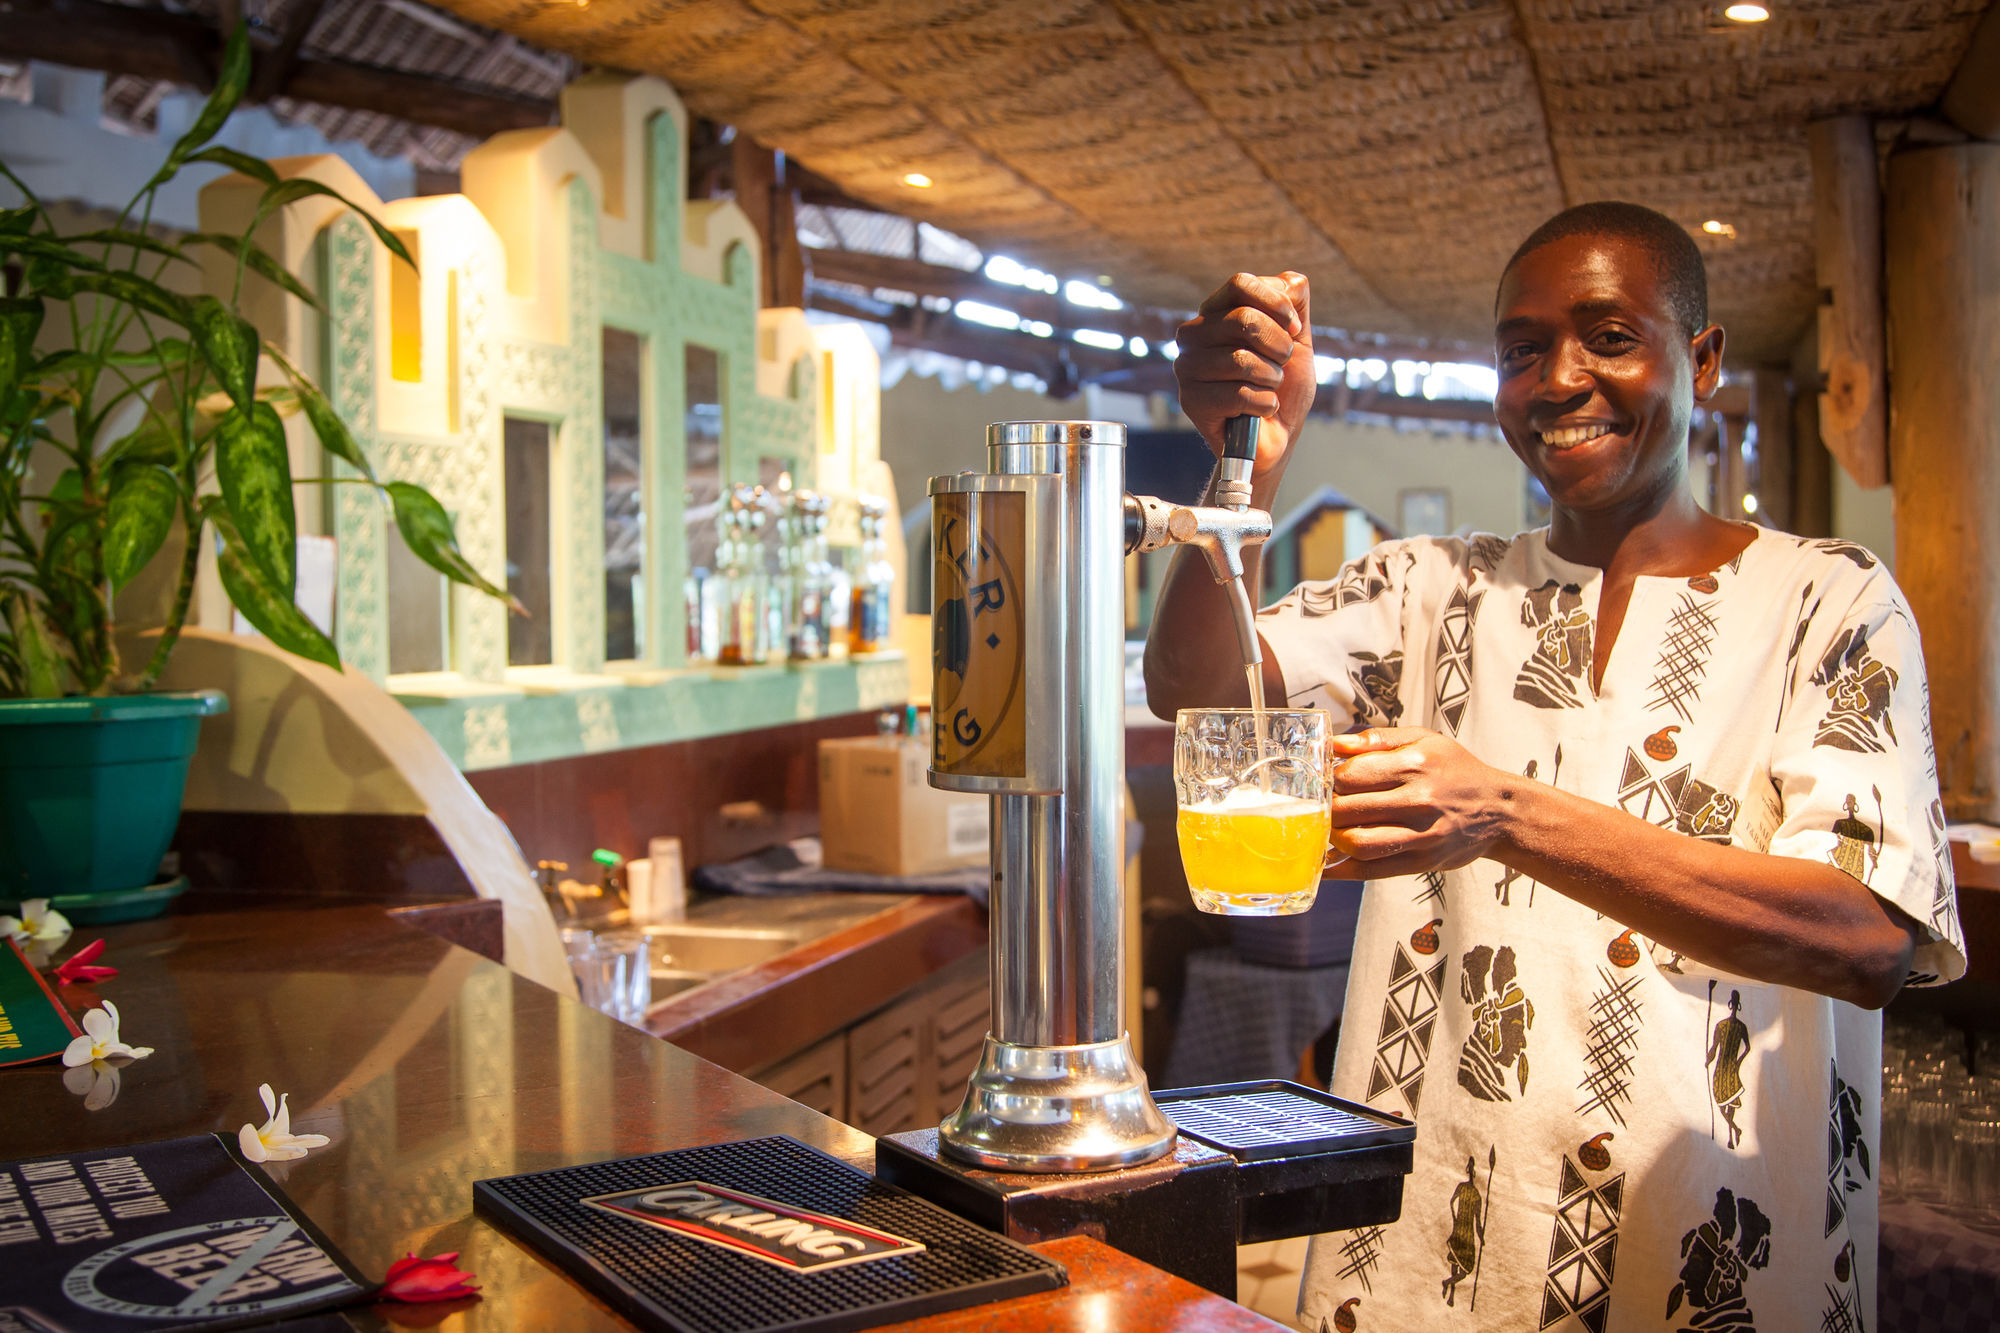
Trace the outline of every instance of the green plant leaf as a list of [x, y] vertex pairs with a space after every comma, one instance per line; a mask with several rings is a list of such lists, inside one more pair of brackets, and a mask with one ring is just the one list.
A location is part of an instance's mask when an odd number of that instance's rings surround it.
[[76, 290], [76, 276], [66, 265], [43, 258], [29, 258], [25, 266], [25, 279], [22, 290], [61, 300], [68, 300]]
[[114, 590], [129, 582], [155, 556], [169, 533], [179, 504], [180, 488], [173, 475], [158, 465], [142, 464], [122, 466], [113, 472], [104, 543], [103, 568]]
[[31, 230], [34, 222], [39, 215], [39, 211], [30, 204], [14, 208], [0, 210], [0, 233], [21, 234]]
[[[59, 482], [54, 501], [40, 506], [46, 525], [43, 548], [35, 579], [44, 597], [47, 619], [88, 655], [101, 629], [102, 603], [97, 593], [101, 582], [100, 538], [102, 509], [86, 506], [68, 494], [71, 488]], [[87, 674], [80, 663], [79, 674]], [[80, 493], [80, 482], [73, 488]]]
[[453, 581], [472, 587], [502, 601], [515, 614], [527, 616], [526, 608], [506, 590], [491, 583], [472, 566], [458, 547], [451, 519], [440, 503], [423, 488], [410, 482], [393, 481], [381, 488], [390, 499], [398, 529], [411, 552]]
[[104, 357], [105, 364], [132, 367], [156, 367], [165, 368], [182, 364], [189, 358], [189, 345], [185, 340], [171, 337], [157, 339], [156, 347], [129, 351], [113, 351]]
[[212, 296], [200, 295], [190, 302], [190, 329], [196, 344], [220, 385], [239, 409], [246, 410], [255, 399], [256, 364], [261, 343], [254, 326]]
[[267, 345], [269, 351], [289, 379], [317, 438], [327, 452], [348, 463], [371, 482], [375, 480], [373, 470], [360, 446], [322, 391], [298, 370], [296, 366], [276, 347]]
[[70, 248], [59, 241], [42, 235], [0, 231], [0, 254], [16, 254], [28, 260], [40, 260], [70, 268], [93, 272], [101, 272], [106, 268], [104, 264]]
[[57, 634], [48, 623], [41, 607], [36, 601], [22, 593], [8, 593], [0, 602], [6, 625], [11, 632], [24, 679], [25, 697], [40, 698], [59, 697], [64, 693], [65, 661], [57, 646]]
[[174, 145], [164, 163], [147, 184], [149, 189], [169, 179], [220, 130], [245, 93], [251, 72], [251, 54], [247, 23], [239, 22], [227, 37], [215, 87], [192, 125]]
[[102, 456], [103, 463], [113, 467], [129, 464], [146, 464], [174, 469], [180, 465], [182, 458], [181, 442], [161, 417], [148, 415], [135, 430], [106, 447]]
[[193, 316], [187, 299], [149, 280], [127, 272], [87, 273], [70, 276], [66, 284], [71, 291], [95, 293], [126, 304], [184, 327], [191, 327]]
[[179, 244], [127, 229], [113, 228], [84, 233], [65, 238], [71, 245], [88, 244], [121, 247], [155, 254], [182, 262], [193, 262], [181, 251]]
[[39, 298], [8, 298], [0, 301], [0, 397], [10, 394], [21, 378], [24, 367], [32, 363], [34, 342], [44, 315], [43, 304]]
[[240, 256], [250, 270], [270, 281], [316, 310], [323, 310], [319, 298], [264, 249], [245, 239], [216, 233], [193, 233], [185, 239], [189, 242], [207, 244]]
[[290, 597], [296, 585], [296, 523], [284, 429], [276, 411], [268, 404], [256, 403], [248, 410], [234, 408], [221, 419], [216, 432], [215, 469], [233, 530], [249, 554], [265, 573], [266, 581]]
[[27, 376], [40, 380], [73, 376], [91, 367], [102, 367], [105, 363], [104, 358], [71, 348], [52, 353], [36, 361], [27, 371]]
[[224, 507], [211, 505], [205, 510], [223, 539], [217, 565], [223, 587], [231, 601], [256, 628], [283, 649], [337, 670], [342, 667], [336, 647], [293, 601], [291, 593], [277, 586], [243, 542]]
[[265, 190], [249, 233], [253, 234], [271, 213], [307, 197], [318, 196], [331, 197], [356, 212], [370, 227], [381, 242], [395, 256], [415, 269], [416, 264], [403, 242], [384, 224], [331, 187], [307, 178], [291, 178]]
[[185, 160], [190, 163], [203, 162], [226, 166], [240, 173], [251, 177], [268, 186], [277, 184], [281, 178], [267, 162], [252, 155], [224, 146], [214, 146], [189, 155]]

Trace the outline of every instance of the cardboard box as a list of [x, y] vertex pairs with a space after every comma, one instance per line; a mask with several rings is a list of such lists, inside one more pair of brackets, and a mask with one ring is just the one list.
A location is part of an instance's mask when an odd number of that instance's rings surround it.
[[918, 875], [985, 864], [989, 858], [989, 796], [934, 790], [927, 781], [928, 749], [922, 742], [901, 735], [822, 740], [819, 745], [821, 839], [826, 867], [887, 875]]

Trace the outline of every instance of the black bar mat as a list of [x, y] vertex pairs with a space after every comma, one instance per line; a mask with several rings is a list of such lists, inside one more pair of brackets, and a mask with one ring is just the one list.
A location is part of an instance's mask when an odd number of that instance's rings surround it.
[[1155, 1094], [1157, 1105], [1184, 1135], [1231, 1153], [1238, 1161], [1250, 1162], [1411, 1142], [1415, 1135], [1415, 1123], [1284, 1079], [1257, 1081], [1161, 1091]]
[[233, 1138], [209, 1135], [0, 1163], [0, 1329], [75, 1333], [145, 1333], [156, 1330], [247, 1328], [367, 1300], [374, 1288], [257, 1167], [244, 1163]]
[[642, 1328], [686, 1333], [775, 1333], [779, 1330], [854, 1330], [1052, 1289], [1068, 1282], [1064, 1267], [786, 1136], [771, 1136], [476, 1182], [476, 1211], [501, 1224]]

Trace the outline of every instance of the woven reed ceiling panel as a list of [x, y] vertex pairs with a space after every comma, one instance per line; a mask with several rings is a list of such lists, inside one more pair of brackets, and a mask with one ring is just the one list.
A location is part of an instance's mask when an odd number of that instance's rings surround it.
[[[1658, 207], [1689, 226], [1718, 217], [1738, 227], [1734, 242], [1704, 237], [1716, 310], [1741, 360], [1782, 359], [1814, 310], [1806, 120], [1842, 110], [1904, 115], [1936, 101], [1988, 0], [1774, 0], [1771, 23], [1715, 32], [1715, 4], [1634, 0], [1322, 0], [1192, 3], [1182, 0], [862, 0], [442, 0], [453, 11], [587, 61], [662, 75], [695, 110], [787, 152], [859, 197], [1064, 274], [1108, 274], [1128, 300], [1187, 307], [1230, 270], [1298, 268], [1313, 277], [1316, 322], [1365, 331], [1487, 342], [1497, 271], [1522, 236], [1565, 203], [1622, 197]], [[937, 181], [928, 191], [901, 183], [914, 170]]]

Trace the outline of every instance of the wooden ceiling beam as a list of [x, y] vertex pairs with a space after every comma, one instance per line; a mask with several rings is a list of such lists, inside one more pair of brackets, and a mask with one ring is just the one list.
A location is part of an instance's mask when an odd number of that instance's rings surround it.
[[1874, 127], [1867, 116], [1851, 115], [1811, 122], [1807, 128], [1814, 204], [1815, 268], [1820, 295], [1817, 320], [1819, 427], [1824, 444], [1859, 487], [1873, 490], [1888, 483], [1888, 387], [1883, 276], [1882, 199]]
[[[1157, 343], [1174, 340], [1183, 316], [1176, 312], [1134, 307], [1112, 311], [1077, 306], [1056, 295], [994, 281], [979, 272], [859, 251], [825, 248], [808, 250], [805, 257], [814, 278], [955, 300], [974, 300], [1016, 311], [1025, 320], [1039, 320], [1063, 331], [1093, 327]], [[1315, 353], [1339, 358], [1488, 363], [1488, 355], [1481, 349], [1452, 344], [1430, 344], [1411, 339], [1368, 340], [1316, 332]]]
[[1967, 133], [1983, 139], [2000, 139], [2000, 4], [1989, 5], [1974, 31], [1965, 53], [1940, 102], [1939, 110], [1945, 118]]
[[1732, 378], [1719, 386], [1708, 402], [1696, 405], [1696, 413], [1698, 418], [1706, 414], [1720, 414], [1724, 416], [1739, 417], [1747, 416], [1752, 410], [1752, 394], [1751, 381], [1740, 373], [1732, 372]]
[[[969, 324], [946, 313], [901, 307], [887, 317], [845, 300], [823, 288], [811, 288], [808, 301], [816, 309], [889, 326], [892, 346], [929, 351], [1037, 375], [1055, 388], [1066, 383], [1093, 383], [1109, 389], [1142, 394], [1160, 392], [1178, 396], [1171, 363], [1154, 356], [1135, 360], [1122, 353]], [[1318, 394], [1312, 411], [1340, 418], [1352, 413], [1476, 425], [1492, 425], [1492, 406], [1478, 400], [1410, 398], [1381, 390], [1350, 390], [1338, 380]]]
[[[1353, 414], [1370, 414], [1397, 418], [1479, 425], [1494, 425], [1491, 403], [1462, 399], [1426, 399], [1415, 396], [1404, 396], [1380, 389], [1351, 390], [1342, 380], [1321, 386], [1311, 409], [1312, 414], [1340, 419]], [[1170, 364], [1149, 360], [1104, 377], [1088, 377], [1101, 386], [1136, 393], [1164, 392], [1177, 398], [1178, 390]]]
[[[184, 84], [206, 91], [212, 87], [221, 49], [217, 32], [198, 18], [92, 0], [11, 0], [0, 12], [0, 58], [34, 60]], [[507, 130], [554, 124], [558, 107], [553, 100], [525, 98], [436, 76], [330, 59], [297, 59], [288, 77], [264, 75], [264, 70], [285, 54], [283, 47], [253, 52], [252, 86], [268, 93], [343, 109], [363, 111], [483, 138]]]
[[801, 202], [826, 207], [837, 207], [869, 212], [881, 212], [880, 206], [857, 198], [827, 177], [805, 166], [796, 159], [788, 156], [786, 164], [787, 180], [797, 188]]
[[908, 292], [916, 295], [977, 301], [1013, 310], [1025, 320], [1041, 321], [1063, 331], [1094, 328], [1155, 342], [1172, 341], [1181, 320], [1173, 314], [1132, 308], [1116, 311], [1083, 308], [1047, 293], [993, 281], [981, 273], [909, 259], [848, 250], [812, 249], [805, 254], [813, 277], [829, 281]]
[[1337, 395], [1325, 395], [1331, 415], [1373, 414], [1399, 418], [1491, 426], [1495, 425], [1492, 404], [1478, 400], [1462, 399], [1426, 399], [1414, 396], [1404, 396], [1378, 390], [1357, 390], [1349, 396], [1343, 410], [1331, 411], [1338, 402]]
[[285, 25], [277, 45], [266, 60], [258, 63], [248, 93], [248, 100], [259, 102], [267, 101], [286, 85], [297, 69], [304, 41], [318, 21], [328, 0], [304, 0], [301, 4], [285, 12]]

